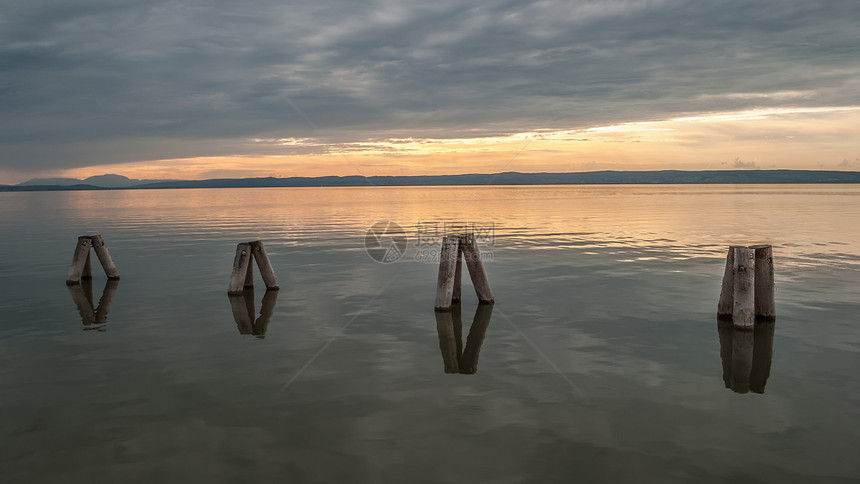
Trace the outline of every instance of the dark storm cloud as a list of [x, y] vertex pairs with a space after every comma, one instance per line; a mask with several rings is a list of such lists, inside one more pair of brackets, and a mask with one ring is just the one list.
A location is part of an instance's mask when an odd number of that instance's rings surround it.
[[[249, 153], [251, 138], [315, 138], [335, 142], [394, 136], [459, 137], [543, 128], [568, 128], [669, 117], [685, 113], [778, 105], [825, 106], [857, 104], [860, 49], [856, 33], [860, 12], [854, 1], [719, 1], [358, 2], [354, 1], [269, 2], [67, 0], [63, 2], [6, 1], [0, 12], [0, 158], [4, 168], [66, 167], [147, 159]], [[761, 95], [780, 92], [797, 93], [788, 97]]]

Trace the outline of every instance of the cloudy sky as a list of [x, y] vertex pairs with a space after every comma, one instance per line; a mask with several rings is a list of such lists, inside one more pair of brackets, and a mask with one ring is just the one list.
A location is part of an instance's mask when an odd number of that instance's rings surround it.
[[511, 171], [585, 171], [603, 169], [706, 169], [759, 168], [860, 169], [860, 7], [855, 0], [707, 1], [703, 0], [509, 1], [458, 0], [422, 1], [317, 0], [312, 2], [193, 0], [0, 0], [0, 183], [13, 183], [35, 176], [79, 176], [116, 172], [138, 178], [207, 178], [229, 176], [428, 174]]

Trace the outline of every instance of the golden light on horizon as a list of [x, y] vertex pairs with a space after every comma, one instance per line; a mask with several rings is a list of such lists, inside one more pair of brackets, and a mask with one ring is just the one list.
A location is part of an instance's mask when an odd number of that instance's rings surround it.
[[[256, 138], [249, 140], [249, 146], [283, 147], [285, 154], [219, 156], [142, 161], [110, 165], [99, 165], [66, 170], [62, 176], [82, 178], [107, 173], [116, 173], [139, 179], [184, 179], [350, 175], [435, 175], [510, 171], [533, 172], [623, 170], [762, 168], [809, 169], [860, 169], [860, 143], [855, 135], [860, 123], [860, 106], [753, 109], [743, 111], [704, 113], [663, 120], [652, 120], [568, 130], [533, 130], [504, 136], [457, 138], [397, 138], [330, 144], [311, 138]], [[288, 154], [293, 148], [300, 148], [310, 153]]]

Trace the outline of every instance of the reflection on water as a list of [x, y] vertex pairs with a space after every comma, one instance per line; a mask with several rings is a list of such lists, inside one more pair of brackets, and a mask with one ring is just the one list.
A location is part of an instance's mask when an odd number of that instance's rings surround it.
[[256, 336], [261, 339], [265, 337], [267, 327], [274, 311], [278, 290], [266, 290], [261, 303], [261, 309], [260, 316], [256, 317], [253, 286], [244, 289], [242, 294], [228, 296], [231, 306], [234, 319], [240, 334], [245, 335], [251, 334]]
[[477, 370], [479, 353], [489, 324], [493, 309], [493, 304], [478, 304], [467, 338], [465, 349], [463, 349], [462, 338], [462, 330], [461, 303], [453, 303], [450, 311], [436, 311], [435, 314], [440, 347], [446, 373], [474, 374]]
[[[860, 328], [855, 321], [860, 309], [860, 184], [848, 186], [659, 186], [433, 187], [183, 190], [0, 193], [0, 240], [38, 256], [0, 259], [0, 475], [3, 482], [152, 481], [174, 474], [187, 481], [368, 482], [563, 482], [573, 475], [590, 482], [856, 482], [860, 467], [852, 449], [860, 448], [860, 432], [850, 422], [860, 421]], [[438, 261], [416, 257], [426, 248], [438, 251], [439, 238], [427, 244], [423, 228], [457, 221], [493, 224], [493, 241], [481, 245], [494, 293], [504, 305], [492, 310], [496, 323], [481, 362], [481, 376], [438, 375], [440, 349], [446, 372], [474, 372], [487, 318], [468, 327], [477, 305], [465, 300], [460, 313], [439, 314], [439, 346], [427, 339]], [[780, 333], [774, 380], [768, 378], [769, 338], [735, 339], [733, 329], [714, 335], [712, 324], [729, 244], [773, 243], [780, 255], [775, 274]], [[123, 273], [123, 293], [110, 304], [110, 331], [81, 333], [75, 304], [92, 329], [108, 305], [94, 309], [106, 280], [97, 274], [93, 290], [65, 286], [70, 242], [83, 233], [102, 233]], [[254, 313], [244, 297], [227, 302], [224, 294], [237, 241], [263, 239], [281, 283], [290, 290], [280, 294], [264, 340], [235, 333], [262, 333], [268, 308]], [[363, 250], [366, 230], [381, 219], [399, 223], [409, 236], [406, 254], [394, 264], [379, 264]], [[727, 386], [768, 395], [739, 395], [718, 385], [720, 348], [714, 337], [721, 339]], [[254, 301], [259, 310], [264, 288], [258, 285]]]
[[730, 319], [718, 319], [718, 326], [723, 373], [723, 377], [726, 388], [730, 388], [737, 393], [746, 393], [750, 391], [763, 395], [766, 382], [769, 377], [772, 359], [775, 322], [771, 321], [756, 320], [754, 331], [735, 329]]
[[110, 305], [116, 292], [120, 280], [112, 279], [108, 279], [106, 282], [97, 306], [94, 305], [93, 290], [93, 283], [92, 278], [82, 278], [79, 284], [67, 286], [73, 300], [76, 305], [84, 326], [83, 330], [91, 330], [106, 331], [106, 320]]

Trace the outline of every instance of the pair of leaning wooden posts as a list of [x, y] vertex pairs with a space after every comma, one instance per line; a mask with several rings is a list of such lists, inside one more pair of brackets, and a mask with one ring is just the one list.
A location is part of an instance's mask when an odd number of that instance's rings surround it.
[[474, 234], [451, 234], [443, 237], [440, 253], [440, 262], [435, 303], [435, 310], [440, 311], [450, 311], [453, 303], [461, 300], [462, 266], [464, 259], [480, 303], [493, 303], [494, 299]]
[[[252, 257], [258, 266], [267, 289], [274, 290], [280, 289], [271, 263], [261, 240], [238, 243], [228, 290], [228, 295], [241, 295], [244, 288], [253, 287], [253, 266]], [[118, 280], [120, 276], [103, 240], [100, 235], [78, 236], [78, 241], [66, 282], [69, 286], [81, 284], [81, 279], [88, 279], [92, 277], [91, 248], [94, 250], [109, 280]]]

